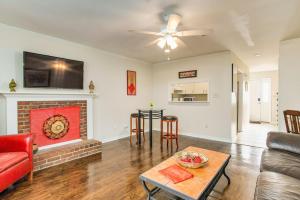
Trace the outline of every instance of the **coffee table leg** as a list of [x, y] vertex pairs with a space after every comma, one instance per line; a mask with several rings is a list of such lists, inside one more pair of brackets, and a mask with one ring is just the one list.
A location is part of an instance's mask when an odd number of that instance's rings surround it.
[[153, 195], [159, 191], [160, 189], [161, 188], [155, 187], [154, 189], [150, 190], [147, 186], [145, 181], [142, 181], [143, 186], [147, 193], [147, 200], [151, 200]]
[[223, 173], [223, 174], [226, 178], [228, 183], [229, 186], [231, 182], [231, 181], [229, 177], [226, 173], [225, 167]]
[[147, 193], [147, 200], [150, 200], [151, 198], [151, 192], [149, 188], [147, 186], [145, 182], [146, 181], [142, 181], [143, 186], [145, 190]]

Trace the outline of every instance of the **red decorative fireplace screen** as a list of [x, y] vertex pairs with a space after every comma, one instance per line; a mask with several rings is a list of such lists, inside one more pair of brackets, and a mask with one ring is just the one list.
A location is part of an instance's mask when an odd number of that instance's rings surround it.
[[30, 112], [30, 130], [34, 137], [34, 143], [38, 144], [39, 147], [69, 141], [77, 139], [80, 139], [80, 106], [73, 106], [71, 107], [54, 108], [40, 109], [32, 109]]

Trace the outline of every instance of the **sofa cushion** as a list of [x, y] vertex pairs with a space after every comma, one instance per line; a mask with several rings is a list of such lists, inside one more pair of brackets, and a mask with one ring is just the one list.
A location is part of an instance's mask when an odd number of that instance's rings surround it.
[[28, 159], [28, 154], [25, 152], [6, 152], [4, 153], [0, 153], [0, 173], [17, 164], [22, 161], [26, 159]]
[[264, 150], [261, 160], [261, 171], [271, 171], [276, 172], [300, 179], [300, 156], [299, 154], [291, 153], [285, 151], [271, 150]]
[[300, 198], [300, 180], [281, 174], [273, 172], [262, 172], [259, 176], [257, 182], [257, 184], [255, 194], [255, 200], [299, 200]]

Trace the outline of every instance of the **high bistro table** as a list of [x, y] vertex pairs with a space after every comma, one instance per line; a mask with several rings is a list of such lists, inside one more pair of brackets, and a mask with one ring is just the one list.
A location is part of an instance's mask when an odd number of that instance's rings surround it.
[[139, 134], [138, 141], [139, 146], [141, 143], [141, 123], [140, 116], [143, 115], [145, 119], [149, 119], [149, 140], [150, 148], [152, 148], [152, 120], [155, 119], [161, 119], [163, 116], [163, 110], [165, 109], [138, 109], [138, 136]]

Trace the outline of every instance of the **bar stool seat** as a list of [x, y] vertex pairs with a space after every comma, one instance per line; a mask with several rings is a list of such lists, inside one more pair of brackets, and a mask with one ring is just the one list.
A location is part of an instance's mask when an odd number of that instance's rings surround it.
[[[133, 118], [137, 118], [138, 117], [138, 113], [132, 113], [131, 116]], [[144, 118], [144, 115], [142, 114], [139, 115], [141, 116], [139, 117]]]
[[164, 116], [163, 115], [162, 120], [167, 121], [165, 120], [169, 120], [174, 121], [179, 119], [175, 116]]
[[[132, 137], [135, 133], [136, 137], [136, 144], [138, 141], [138, 136], [139, 138], [138, 131], [138, 113], [131, 113], [130, 118], [130, 143], [132, 146]], [[144, 128], [144, 115], [142, 114], [140, 114], [141, 126], [141, 128], [140, 133], [143, 134], [143, 141], [145, 141]], [[135, 123], [134, 128], [133, 125], [133, 120]]]
[[[171, 150], [173, 147], [173, 140], [176, 140], [176, 145], [178, 150], [178, 119], [176, 116], [172, 116], [170, 115], [168, 116], [163, 116], [161, 120], [161, 147], [163, 147], [163, 140], [166, 139], [167, 141], [167, 149], [169, 145], [169, 142], [171, 142]], [[165, 133], [164, 130], [164, 123], [166, 123], [167, 127], [167, 131]], [[173, 124], [175, 124], [175, 132], [173, 132]]]

